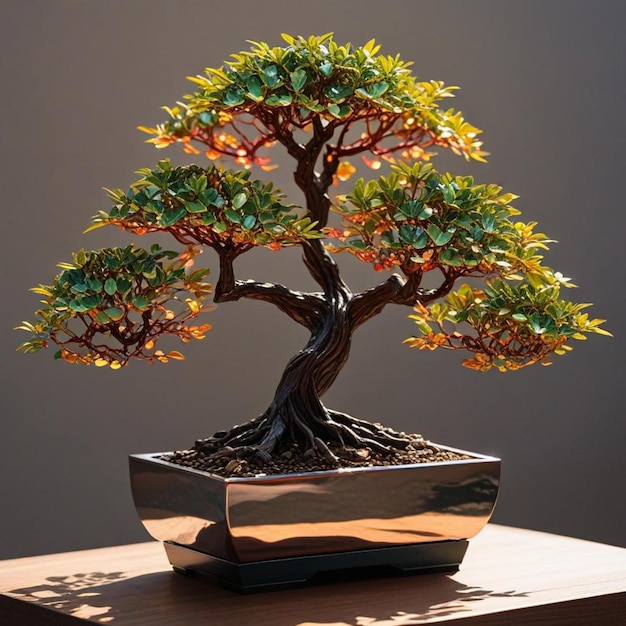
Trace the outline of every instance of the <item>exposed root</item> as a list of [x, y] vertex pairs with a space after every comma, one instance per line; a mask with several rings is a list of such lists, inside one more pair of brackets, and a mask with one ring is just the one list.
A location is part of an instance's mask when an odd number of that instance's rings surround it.
[[405, 449], [410, 441], [408, 437], [402, 433], [395, 432], [391, 429], [378, 424], [355, 418], [347, 414], [333, 410], [328, 410], [329, 417], [333, 423], [352, 435], [355, 439], [355, 443], [365, 444], [364, 447], [372, 447], [377, 450], [386, 451], [394, 449]]
[[[305, 458], [317, 458], [333, 466], [340, 466], [342, 460], [368, 459], [372, 453], [385, 458], [406, 449], [410, 442], [416, 442], [416, 436], [407, 436], [380, 425], [361, 420], [341, 412], [327, 409], [321, 405], [322, 411], [316, 418], [302, 419], [288, 402], [279, 413], [274, 407], [255, 419], [226, 431], [217, 432], [212, 437], [197, 441], [193, 450], [212, 459], [222, 467], [228, 466], [237, 469], [243, 464], [262, 465], [279, 458], [294, 447], [295, 441]], [[283, 418], [282, 414], [289, 415], [289, 421]], [[429, 445], [424, 441], [424, 449]]]
[[[388, 430], [379, 425], [371, 425], [376, 436], [389, 436], [400, 438], [406, 448], [395, 448], [382, 452], [360, 444], [365, 438], [357, 438], [354, 444], [339, 445], [335, 442], [329, 442], [316, 435], [310, 445], [303, 434], [295, 438], [290, 435], [291, 428], [287, 426], [285, 436], [275, 444], [271, 453], [264, 448], [271, 441], [266, 430], [264, 437], [259, 433], [267, 427], [257, 427], [255, 434], [259, 444], [239, 447], [226, 446], [214, 451], [185, 450], [162, 456], [163, 460], [225, 477], [247, 477], [324, 471], [338, 468], [351, 468], [381, 466], [394, 466], [410, 464], [454, 461], [469, 457], [438, 448], [418, 435], [406, 435]], [[339, 428], [347, 439], [345, 428], [350, 428], [343, 425]], [[242, 434], [238, 430], [236, 438]]]
[[272, 420], [265, 414], [255, 419], [241, 425], [236, 426], [229, 431], [221, 431], [206, 439], [196, 441], [194, 449], [216, 459], [258, 459], [263, 462], [269, 461], [272, 457], [272, 453], [285, 431], [285, 422], [279, 415]]
[[320, 439], [321, 438], [316, 437], [314, 441], [315, 443], [315, 448], [320, 455], [326, 460], [333, 464], [339, 464], [339, 458], [333, 453], [325, 442]]

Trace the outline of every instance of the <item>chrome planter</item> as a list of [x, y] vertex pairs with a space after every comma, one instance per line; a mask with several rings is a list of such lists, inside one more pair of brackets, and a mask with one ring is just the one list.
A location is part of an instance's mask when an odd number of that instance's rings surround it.
[[199, 570], [214, 575], [224, 584], [245, 591], [301, 582], [322, 571], [370, 566], [391, 566], [404, 571], [423, 570], [456, 570], [462, 559], [469, 539], [480, 531], [489, 520], [496, 502], [500, 472], [500, 459], [439, 446], [471, 456], [468, 460], [398, 466], [344, 469], [297, 474], [225, 478], [159, 460], [165, 453], [131, 455], [130, 460], [131, 489], [138, 514], [149, 533], [164, 544], [171, 563], [179, 571]]

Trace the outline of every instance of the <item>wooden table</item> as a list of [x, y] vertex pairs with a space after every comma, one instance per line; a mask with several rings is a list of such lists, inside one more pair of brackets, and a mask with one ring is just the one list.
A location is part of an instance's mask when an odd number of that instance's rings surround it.
[[582, 624], [586, 626], [626, 625], [626, 549], [547, 534], [490, 524], [470, 545], [465, 561], [456, 575], [432, 574], [315, 584], [302, 588], [241, 596], [216, 586], [204, 577], [187, 578], [172, 572], [160, 544], [154, 542], [19, 559], [0, 561], [0, 626], [50, 626], [89, 623], [142, 626], [249, 625], [294, 626], [399, 626], [429, 623], [447, 624], [460, 622], [459, 626], [534, 625], [544, 626]]

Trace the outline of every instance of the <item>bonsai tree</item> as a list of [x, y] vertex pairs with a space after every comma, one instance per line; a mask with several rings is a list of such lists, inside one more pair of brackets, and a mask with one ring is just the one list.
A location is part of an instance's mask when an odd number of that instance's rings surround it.
[[[283, 48], [254, 42], [250, 51], [234, 55], [226, 65], [192, 78], [197, 90], [168, 111], [169, 120], [153, 128], [141, 127], [159, 149], [178, 142], [188, 154], [205, 154], [210, 161], [229, 159], [240, 169], [225, 169], [217, 165], [176, 167], [164, 159], [153, 169], [143, 169], [129, 190], [108, 189], [114, 207], [95, 216], [91, 229], [111, 224], [138, 235], [165, 231], [186, 247], [182, 253], [166, 251], [154, 244], [149, 251], [132, 246], [77, 253], [51, 285], [33, 289], [45, 298], [35, 321], [18, 327], [33, 334], [19, 349], [34, 353], [54, 341], [60, 348], [55, 357], [73, 363], [120, 368], [132, 358], [163, 362], [185, 358], [180, 352], [156, 349], [161, 337], [173, 334], [184, 342], [203, 338], [211, 326], [195, 322], [210, 293], [217, 304], [247, 298], [269, 302], [311, 333], [306, 346], [288, 362], [270, 406], [258, 418], [197, 442], [193, 450], [177, 456], [205, 457], [207, 466], [240, 472], [242, 460], [266, 462], [294, 448], [331, 466], [350, 461], [397, 458], [399, 451], [417, 446], [420, 440], [325, 407], [321, 401], [347, 360], [354, 331], [390, 304], [411, 308], [416, 333], [405, 341], [412, 348], [464, 350], [470, 354], [464, 365], [477, 370], [516, 370], [570, 350], [569, 339], [584, 339], [586, 333], [609, 334], [577, 304], [561, 299], [560, 289], [572, 286], [568, 278], [541, 263], [549, 240], [530, 223], [516, 221], [515, 196], [494, 185], [476, 184], [472, 177], [438, 173], [429, 163], [432, 147], [446, 148], [467, 159], [484, 160], [478, 129], [465, 121], [461, 114], [441, 105], [455, 90], [437, 81], [418, 81], [401, 58], [381, 55], [373, 40], [360, 47], [338, 44], [328, 35], [307, 38], [286, 36]], [[235, 259], [257, 246], [276, 250], [300, 246], [304, 263], [320, 290], [306, 294], [281, 285], [236, 278]], [[249, 169], [272, 170], [271, 152], [280, 145], [294, 161], [294, 179], [304, 199], [293, 205], [269, 183], [251, 177]], [[373, 288], [353, 294], [332, 255], [350, 253], [380, 272], [392, 272]], [[346, 182], [356, 171], [355, 156], [375, 171], [385, 165], [388, 174], [372, 180], [358, 179], [349, 192], [333, 197], [332, 186]], [[220, 262], [215, 291], [204, 280], [209, 270], [190, 268], [200, 247], [213, 248]], [[423, 287], [425, 277], [437, 277], [434, 288]], [[335, 225], [328, 223], [332, 214], [339, 216]]]

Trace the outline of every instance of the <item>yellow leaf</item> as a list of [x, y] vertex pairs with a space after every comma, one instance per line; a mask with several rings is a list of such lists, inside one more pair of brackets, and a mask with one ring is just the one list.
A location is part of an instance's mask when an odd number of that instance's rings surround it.
[[114, 370], [117, 370], [121, 368], [122, 366], [122, 364], [118, 361], [112, 361], [110, 364], [110, 368]]
[[108, 365], [108, 361], [106, 359], [102, 358], [97, 358], [94, 362], [95, 366], [98, 367], [102, 367]]
[[29, 291], [31, 291], [35, 293], [49, 297], [53, 295], [52, 294], [49, 289], [43, 288], [45, 287], [34, 287], [29, 289]]
[[196, 301], [191, 299], [186, 299], [186, 303], [190, 311], [194, 314], [196, 314], [200, 312], [200, 306], [199, 302]]
[[185, 360], [185, 356], [181, 353], [177, 351], [171, 351], [167, 354], [167, 358], [168, 357], [175, 360], [181, 360], [179, 361]]

